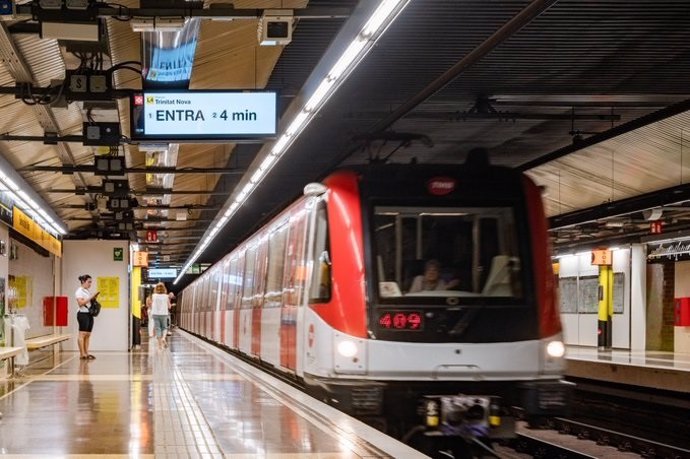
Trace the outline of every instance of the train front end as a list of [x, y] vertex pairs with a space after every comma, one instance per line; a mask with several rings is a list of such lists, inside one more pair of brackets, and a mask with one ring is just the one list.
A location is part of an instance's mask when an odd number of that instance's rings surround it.
[[562, 334], [540, 190], [529, 178], [516, 171], [479, 162], [462, 166], [414, 165], [373, 165], [360, 170], [335, 173], [325, 182], [329, 189], [327, 200], [330, 278], [329, 301], [311, 306], [310, 336], [324, 328], [331, 329], [330, 347], [311, 351], [308, 337], [304, 380], [325, 389], [332, 401], [356, 415], [385, 418], [385, 429], [404, 438], [414, 431], [425, 435], [495, 437], [511, 436], [514, 429], [507, 407], [522, 406], [530, 418], [565, 414], [570, 386], [561, 381], [565, 364]]

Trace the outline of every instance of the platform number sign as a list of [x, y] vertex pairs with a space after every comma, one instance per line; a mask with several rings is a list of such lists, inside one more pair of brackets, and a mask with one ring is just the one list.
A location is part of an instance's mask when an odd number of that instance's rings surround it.
[[594, 265], [604, 266], [608, 266], [612, 265], [613, 260], [612, 259], [612, 251], [605, 249], [599, 249], [591, 251], [591, 264]]
[[114, 248], [113, 251], [113, 260], [116, 261], [123, 261], [123, 248]]

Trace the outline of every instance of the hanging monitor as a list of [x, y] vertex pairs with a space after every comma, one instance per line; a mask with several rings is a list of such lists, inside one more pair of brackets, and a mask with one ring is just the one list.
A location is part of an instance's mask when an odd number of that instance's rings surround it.
[[178, 141], [182, 142], [221, 141], [250, 141], [275, 136], [277, 127], [276, 93], [272, 92], [191, 91], [143, 91], [133, 93], [130, 101], [131, 137], [133, 141]]

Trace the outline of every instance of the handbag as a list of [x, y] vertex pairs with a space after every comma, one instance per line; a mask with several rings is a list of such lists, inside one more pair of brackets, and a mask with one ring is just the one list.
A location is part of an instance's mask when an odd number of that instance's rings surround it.
[[89, 311], [90, 315], [94, 317], [99, 315], [101, 309], [101, 305], [96, 299], [92, 299], [91, 301], [91, 305], [89, 309]]

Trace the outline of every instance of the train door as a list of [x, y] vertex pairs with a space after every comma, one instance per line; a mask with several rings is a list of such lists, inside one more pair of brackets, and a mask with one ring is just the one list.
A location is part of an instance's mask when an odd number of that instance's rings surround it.
[[229, 285], [228, 276], [229, 278], [229, 266], [230, 260], [227, 258], [220, 263], [220, 298], [217, 317], [218, 339], [217, 341], [222, 344], [227, 344], [226, 339], [226, 326], [225, 328], [227, 317], [227, 304]]
[[203, 276], [202, 287], [202, 302], [200, 326], [199, 333], [205, 337], [209, 337], [209, 330], [208, 323], [210, 322], [209, 315], [210, 315], [211, 291], [210, 273], [208, 272]]
[[243, 308], [242, 300], [244, 280], [244, 275], [246, 252], [242, 251], [239, 255], [237, 260], [237, 264], [234, 268], [235, 278], [236, 283], [235, 288], [235, 294], [236, 296], [233, 303], [233, 338], [232, 345], [233, 349], [238, 350], [240, 349], [240, 344], [241, 329], [240, 325], [242, 321], [242, 306]]
[[221, 263], [215, 266], [211, 276], [212, 288], [212, 295], [210, 319], [210, 324], [209, 337], [215, 342], [220, 342], [221, 319], [222, 309], [221, 305], [223, 269], [223, 264]]
[[190, 310], [192, 302], [193, 296], [193, 288], [185, 291], [183, 295], [183, 309], [181, 319], [181, 327], [186, 330], [189, 330], [189, 322]]
[[252, 295], [252, 331], [251, 354], [256, 357], [262, 357], [261, 340], [262, 340], [264, 292], [266, 281], [266, 273], [268, 250], [268, 237], [263, 235], [259, 239], [256, 255], [256, 263], [254, 273], [255, 280]]
[[307, 223], [307, 213], [303, 208], [291, 216], [287, 238], [285, 257], [285, 273], [283, 277], [283, 305], [281, 310], [280, 345], [280, 365], [295, 372], [297, 365], [297, 324], [298, 308], [302, 301], [306, 276], [305, 242]]
[[193, 302], [190, 309], [189, 314], [189, 330], [196, 333], [197, 319], [197, 314], [199, 309], [200, 301], [200, 290], [199, 286], [200, 282], [196, 281], [193, 285], [193, 292], [192, 294], [193, 298]]
[[239, 350], [247, 355], [251, 355], [252, 312], [254, 288], [257, 244], [247, 248], [244, 256], [245, 258], [240, 309], [239, 326], [240, 327]]
[[238, 294], [238, 290], [239, 286], [238, 281], [239, 277], [237, 273], [238, 258], [233, 258], [227, 263], [226, 280], [227, 292], [224, 315], [225, 319], [224, 326], [224, 337], [223, 344], [224, 344], [230, 347], [236, 347], [235, 342], [235, 316], [237, 315], [237, 311], [235, 307]]
[[197, 307], [195, 311], [194, 326], [194, 332], [201, 335], [202, 327], [202, 321], [205, 302], [204, 277], [199, 279], [196, 290], [197, 290]]
[[280, 354], [281, 350], [281, 315], [283, 274], [285, 270], [285, 254], [288, 223], [286, 219], [270, 230], [268, 237], [268, 254], [267, 271], [262, 318], [262, 332], [261, 353], [262, 359], [276, 367], [281, 364]]

